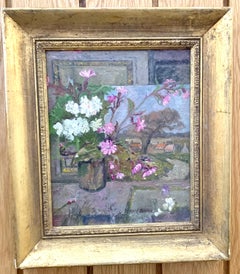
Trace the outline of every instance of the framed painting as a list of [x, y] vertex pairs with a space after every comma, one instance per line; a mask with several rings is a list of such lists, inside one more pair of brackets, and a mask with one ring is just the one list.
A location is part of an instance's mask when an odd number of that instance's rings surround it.
[[69, 41], [64, 45], [56, 41], [37, 41], [37, 79], [48, 79], [47, 82], [38, 81], [38, 86], [40, 125], [41, 133], [46, 141], [41, 143], [41, 155], [47, 161], [42, 163], [42, 173], [49, 174], [43, 182], [43, 217], [45, 221], [44, 234], [49, 235], [104, 233], [160, 231], [179, 230], [200, 230], [200, 200], [199, 155], [193, 159], [192, 155], [198, 155], [200, 140], [200, 94], [199, 90], [200, 64], [200, 39], [181, 39], [177, 40], [159, 39], [139, 43], [135, 40], [117, 41]]
[[[4, 32], [9, 118], [9, 152], [16, 209], [15, 213], [17, 237], [17, 265], [21, 268], [53, 266], [154, 262], [227, 259], [229, 254], [230, 124], [231, 58], [231, 9], [198, 9], [90, 10], [4, 10]], [[12, 43], [12, 31], [16, 34], [16, 43]], [[16, 74], [13, 82], [11, 72], [14, 66]], [[26, 237], [26, 227], [32, 230]], [[20, 152], [16, 144], [20, 144]]]

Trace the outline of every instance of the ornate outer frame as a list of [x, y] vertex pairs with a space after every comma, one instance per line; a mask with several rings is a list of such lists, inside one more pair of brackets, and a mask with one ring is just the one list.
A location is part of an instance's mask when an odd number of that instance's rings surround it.
[[[4, 50], [7, 98], [8, 140], [7, 146], [11, 172], [10, 181], [14, 194], [16, 238], [16, 265], [20, 268], [126, 263], [161, 262], [229, 259], [229, 230], [230, 156], [231, 102], [230, 98], [231, 84], [231, 10], [227, 8], [215, 9], [156, 9], [129, 9], [39, 10], [7, 9], [3, 11]], [[199, 63], [200, 71], [199, 80], [195, 71], [191, 71], [191, 82], [196, 90], [200, 90], [200, 97], [195, 94], [192, 104], [196, 116], [192, 119], [200, 125], [200, 132], [194, 129], [193, 159], [200, 168], [200, 175], [196, 167], [194, 176], [202, 182], [200, 190], [196, 189], [195, 197], [200, 197], [194, 216], [198, 216], [201, 225], [187, 231], [176, 231], [176, 227], [150, 233], [151, 229], [135, 230], [131, 234], [131, 229], [114, 231], [104, 230], [101, 234], [89, 235], [90, 231], [83, 238], [73, 234], [64, 238], [60, 237], [46, 238], [41, 226], [41, 178], [48, 175], [41, 171], [47, 153], [42, 153], [39, 142], [46, 144], [46, 129], [39, 129], [37, 121], [43, 119], [40, 125], [44, 125], [46, 117], [41, 113], [46, 113], [45, 104], [40, 102], [40, 116], [38, 107], [37, 84], [44, 83], [43, 79], [36, 78], [35, 60], [35, 43], [38, 47], [48, 40], [56, 41], [55, 45], [67, 46], [70, 41], [84, 41], [86, 47], [95, 41], [96, 48], [103, 47], [109, 48], [114, 40], [114, 47], [118, 48], [127, 44], [128, 49], [155, 47], [154, 41], [175, 41], [174, 45], [181, 47], [184, 40], [199, 41], [202, 46], [202, 54]], [[43, 197], [46, 197], [47, 188], [43, 188]], [[51, 216], [51, 212], [45, 212], [46, 216]], [[199, 106], [202, 112], [199, 118]], [[50, 201], [42, 199], [44, 204]], [[55, 236], [62, 234], [56, 231]], [[193, 67], [198, 66], [198, 61]], [[45, 151], [50, 148], [46, 146]]]

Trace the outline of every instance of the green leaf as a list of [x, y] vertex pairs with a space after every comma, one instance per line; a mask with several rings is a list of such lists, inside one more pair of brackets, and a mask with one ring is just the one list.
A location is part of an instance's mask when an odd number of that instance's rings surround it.
[[97, 96], [101, 98], [102, 99], [104, 99], [104, 96], [108, 94], [109, 92], [113, 90], [114, 89], [110, 86], [102, 85], [104, 86], [94, 85], [90, 85], [88, 86], [88, 90], [89, 90], [91, 95], [93, 96]]
[[55, 130], [53, 129], [53, 125], [57, 123], [62, 121], [62, 119], [70, 118], [71, 116], [72, 115], [65, 110], [65, 106], [68, 101], [72, 100], [72, 97], [68, 94], [63, 95], [65, 96], [59, 96], [54, 106], [50, 112], [49, 115], [49, 120], [50, 134], [55, 134]]
[[128, 102], [128, 109], [129, 113], [131, 113], [135, 107], [135, 104], [131, 99], [127, 98]]
[[102, 158], [102, 154], [96, 145], [94, 144], [88, 143], [90, 144], [86, 144], [81, 148], [80, 149], [77, 154], [77, 160], [82, 161], [88, 161], [92, 159], [98, 159]]

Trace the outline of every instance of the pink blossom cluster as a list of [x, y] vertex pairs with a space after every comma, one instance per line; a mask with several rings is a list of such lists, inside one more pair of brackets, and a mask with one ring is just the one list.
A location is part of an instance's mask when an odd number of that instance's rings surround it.
[[174, 89], [176, 86], [176, 81], [172, 79], [166, 79], [163, 83], [163, 87], [166, 89]]
[[94, 70], [90, 69], [88, 70], [84, 70], [79, 73], [80, 76], [87, 79], [92, 78], [90, 77], [96, 76], [96, 74]]
[[150, 176], [156, 173], [157, 169], [157, 167], [155, 166], [151, 166], [143, 162], [138, 162], [133, 166], [132, 171], [132, 173], [133, 175], [141, 173], [142, 178], [145, 179], [145, 178]]
[[109, 155], [113, 154], [117, 151], [117, 147], [113, 142], [112, 140], [104, 140], [106, 141], [102, 141], [99, 145], [101, 152], [105, 155]]
[[115, 125], [113, 123], [109, 122], [110, 123], [107, 123], [98, 129], [99, 134], [100, 133], [103, 133], [107, 135], [112, 135], [115, 130]]
[[106, 138], [106, 139], [99, 144], [100, 149], [103, 154], [105, 155], [109, 155], [114, 154], [117, 150], [117, 145], [111, 139], [111, 135], [114, 133], [115, 129], [115, 125], [112, 123], [110, 122], [103, 125], [103, 126], [98, 129], [99, 134], [100, 133], [104, 133]]
[[124, 173], [120, 172], [120, 168], [118, 164], [114, 161], [110, 161], [108, 164], [108, 168], [109, 174], [112, 180], [121, 180], [125, 177]]
[[[113, 118], [116, 111], [120, 106], [120, 105], [123, 101], [123, 97], [128, 91], [126, 87], [122, 86], [116, 88], [117, 95], [113, 94], [108, 95], [107, 97], [107, 101], [111, 104], [109, 108], [111, 110], [112, 114], [110, 121], [110, 122], [104, 124], [102, 127], [98, 128], [97, 132], [100, 133], [104, 133], [105, 135], [105, 140], [100, 143], [99, 145], [101, 152], [105, 155], [109, 155], [114, 154], [117, 150], [117, 146], [114, 141], [114, 133], [118, 132], [117, 131], [118, 123], [117, 121], [116, 124], [112, 123]], [[138, 114], [134, 114], [131, 118], [131, 122], [135, 127], [136, 131], [139, 132], [143, 130], [146, 126], [145, 124], [145, 120], [141, 118], [142, 117]], [[114, 173], [114, 177], [118, 179], [123, 178], [125, 174], [119, 173]]]
[[112, 94], [107, 96], [107, 100], [111, 105], [112, 103], [111, 109], [113, 113], [114, 113], [119, 106], [123, 99], [123, 96], [127, 94], [128, 91], [126, 87], [122, 86], [121, 87], [117, 87], [116, 89], [117, 93], [117, 95]]
[[107, 97], [107, 101], [110, 103], [112, 103], [116, 102], [118, 97], [115, 95], [108, 95]]
[[182, 94], [182, 98], [184, 99], [188, 99], [190, 96], [190, 92], [184, 88], [178, 88], [176, 83], [177, 82], [172, 79], [167, 79], [163, 82], [163, 86], [161, 90], [159, 91], [158, 96], [161, 100], [163, 105], [165, 106], [169, 104], [171, 100], [171, 96], [176, 96]]
[[73, 204], [71, 203], [76, 203], [76, 200], [78, 199], [74, 198], [70, 198], [67, 202], [68, 205]]
[[135, 126], [135, 130], [138, 132], [143, 131], [146, 126], [145, 121], [146, 120], [142, 119], [141, 114], [134, 114], [133, 116], [132, 114], [131, 121], [134, 126]]

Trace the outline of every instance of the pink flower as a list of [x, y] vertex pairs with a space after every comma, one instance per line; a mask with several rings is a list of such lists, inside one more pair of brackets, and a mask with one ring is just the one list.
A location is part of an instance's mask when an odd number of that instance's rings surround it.
[[69, 205], [76, 202], [77, 199], [76, 198], [72, 198], [68, 200], [67, 203]]
[[169, 194], [169, 186], [167, 185], [163, 185], [162, 189], [162, 193], [165, 197], [166, 196]]
[[110, 122], [108, 123], [106, 123], [103, 127], [99, 129], [99, 132], [106, 133], [104, 134], [110, 135], [114, 132], [115, 128], [114, 124]]
[[191, 92], [187, 91], [183, 93], [182, 96], [183, 99], [186, 99], [190, 97], [190, 93]]
[[88, 79], [94, 76], [96, 76], [96, 72], [95, 74], [94, 70], [90, 69], [88, 70], [84, 70], [79, 73], [79, 75], [83, 77]]
[[179, 91], [178, 90], [174, 90], [176, 91], [173, 93], [173, 96], [175, 96], [179, 95]]
[[163, 103], [164, 106], [168, 104], [169, 103], [171, 98], [169, 94], [167, 94], [163, 99], [162, 103]]
[[114, 170], [116, 167], [113, 161], [110, 161], [109, 164], [109, 168], [110, 170]]
[[113, 95], [109, 95], [108, 97], [107, 95], [107, 100], [109, 103], [113, 103], [117, 100], [117, 96]]
[[115, 174], [110, 174], [111, 179], [113, 180], [117, 179], [116, 178]]
[[156, 172], [157, 168], [158, 167], [152, 167], [143, 172], [142, 176], [144, 179], [149, 176], [150, 176]]
[[116, 88], [117, 92], [121, 94], [122, 95], [126, 94], [128, 91], [126, 88], [126, 87], [121, 86], [123, 87], [118, 87]]
[[175, 81], [172, 79], [166, 79], [163, 84], [165, 88], [170, 89], [174, 88], [175, 86], [176, 88], [176, 81]]
[[136, 164], [132, 170], [132, 173], [133, 175], [136, 174], [141, 171], [142, 167], [142, 165], [143, 164], [140, 163]]
[[124, 173], [118, 172], [117, 171], [116, 178], [116, 179], [120, 179], [120, 180], [124, 178], [125, 177]]
[[100, 146], [101, 152], [105, 155], [110, 155], [116, 152], [117, 151], [117, 147], [111, 140], [107, 140], [105, 141], [104, 141], [99, 144]]
[[146, 121], [142, 119], [138, 116], [137, 120], [135, 124], [136, 128], [136, 131], [139, 132], [145, 128], [146, 127], [145, 122]]

